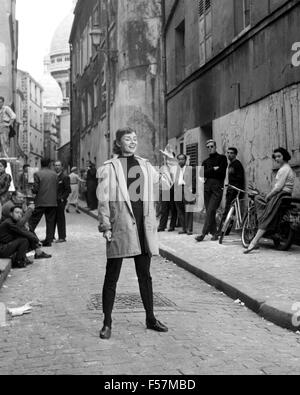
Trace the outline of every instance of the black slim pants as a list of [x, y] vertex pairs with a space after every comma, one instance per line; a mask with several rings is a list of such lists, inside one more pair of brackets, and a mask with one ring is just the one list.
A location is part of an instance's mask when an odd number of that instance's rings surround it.
[[169, 213], [171, 213], [171, 216], [170, 229], [175, 229], [177, 224], [177, 210], [176, 205], [174, 199], [174, 186], [170, 191], [169, 196], [164, 196], [164, 193], [162, 193], [161, 210], [161, 217], [160, 222], [159, 229], [164, 230], [167, 228], [168, 221], [169, 217]]
[[30, 244], [28, 240], [25, 238], [19, 238], [7, 244], [0, 246], [0, 258], [8, 259], [9, 258], [16, 254], [16, 261], [20, 261], [24, 260], [29, 249]]
[[58, 202], [58, 205], [56, 215], [56, 225], [58, 233], [58, 236], [60, 240], [65, 240], [66, 238], [66, 220], [65, 211], [67, 202], [63, 201], [65, 202]]
[[44, 215], [45, 215], [46, 221], [46, 242], [52, 243], [54, 239], [55, 235], [55, 230], [56, 214], [57, 208], [55, 207], [37, 207], [34, 212], [31, 218], [30, 217], [29, 225], [30, 231], [35, 232], [35, 231], [43, 216]]
[[[140, 293], [146, 313], [147, 322], [151, 324], [156, 322], [153, 309], [153, 290], [151, 274], [150, 275], [151, 258], [147, 255], [141, 255], [134, 258], [135, 262], [136, 271], [139, 283]], [[104, 326], [112, 327], [112, 315], [116, 294], [117, 285], [120, 275], [123, 262], [122, 258], [118, 259], [111, 259], [107, 261], [106, 275], [103, 290], [103, 304], [104, 322]]]
[[205, 222], [202, 233], [203, 235], [207, 235], [210, 233], [215, 236], [217, 232], [216, 215], [217, 211], [222, 201], [223, 195], [223, 189], [224, 183], [218, 180], [212, 179], [208, 179], [205, 184], [204, 199], [205, 200], [206, 216]]
[[179, 220], [184, 232], [188, 232], [192, 233], [193, 231], [193, 221], [194, 217], [193, 212], [189, 212], [187, 209], [187, 205], [188, 206], [185, 202], [176, 202], [177, 213], [178, 215]]

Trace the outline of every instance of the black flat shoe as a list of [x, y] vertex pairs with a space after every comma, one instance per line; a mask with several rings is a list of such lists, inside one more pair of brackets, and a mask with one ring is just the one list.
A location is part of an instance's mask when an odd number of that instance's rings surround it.
[[174, 232], [175, 230], [175, 228], [171, 228], [167, 231], [170, 232]]
[[203, 242], [205, 238], [205, 236], [203, 235], [199, 235], [201, 236], [198, 236], [194, 239], [198, 242]]
[[211, 241], [219, 241], [219, 237], [217, 234], [215, 235], [211, 238]]
[[168, 328], [163, 324], [159, 321], [157, 320], [154, 324], [146, 323], [147, 328], [148, 330], [152, 330], [157, 332], [166, 333], [168, 332]]
[[260, 248], [259, 246], [255, 246], [251, 248], [249, 248], [245, 251], [244, 252], [245, 255], [249, 254], [254, 251], [257, 250], [261, 249]]
[[100, 338], [104, 340], [109, 340], [111, 337], [111, 328], [110, 328], [106, 326], [100, 331]]
[[52, 247], [52, 243], [50, 242], [44, 241], [42, 244], [43, 247], [48, 248]]
[[35, 255], [34, 259], [37, 260], [49, 259], [53, 257], [52, 256], [48, 254], [47, 254], [44, 252], [43, 252], [39, 255], [35, 254]]

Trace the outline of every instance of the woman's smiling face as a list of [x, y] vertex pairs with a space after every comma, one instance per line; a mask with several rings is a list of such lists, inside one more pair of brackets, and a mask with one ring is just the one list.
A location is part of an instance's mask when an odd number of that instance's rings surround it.
[[121, 140], [119, 144], [123, 155], [134, 155], [136, 151], [138, 146], [138, 142], [136, 133], [134, 131], [133, 133], [124, 135]]

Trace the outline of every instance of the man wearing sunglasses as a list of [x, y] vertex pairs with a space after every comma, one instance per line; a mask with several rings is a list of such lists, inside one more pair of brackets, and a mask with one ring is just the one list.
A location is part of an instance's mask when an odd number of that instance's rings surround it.
[[208, 234], [212, 234], [212, 241], [218, 240], [216, 218], [216, 213], [221, 203], [223, 195], [223, 189], [227, 171], [228, 163], [226, 156], [218, 154], [217, 149], [217, 143], [213, 140], [209, 140], [207, 143], [207, 148], [209, 152], [209, 158], [203, 162], [205, 182], [205, 187], [204, 194], [206, 213], [206, 218], [202, 233], [203, 234], [195, 238], [197, 242], [202, 242]]

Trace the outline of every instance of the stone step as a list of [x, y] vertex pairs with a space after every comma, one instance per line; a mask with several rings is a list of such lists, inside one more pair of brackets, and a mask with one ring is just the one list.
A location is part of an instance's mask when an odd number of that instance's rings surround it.
[[11, 269], [11, 260], [9, 259], [0, 259], [0, 289], [5, 281]]

